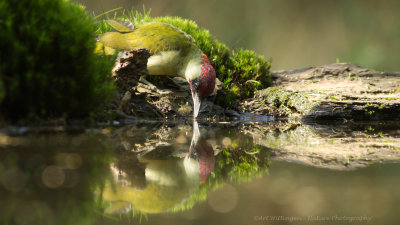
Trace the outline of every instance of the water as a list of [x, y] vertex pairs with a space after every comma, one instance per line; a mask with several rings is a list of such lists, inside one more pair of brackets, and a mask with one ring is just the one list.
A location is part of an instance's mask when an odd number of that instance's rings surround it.
[[[398, 123], [345, 125], [299, 125], [276, 122], [241, 125], [223, 124], [201, 124], [197, 130], [196, 124], [174, 123], [167, 124], [149, 123], [116, 127], [84, 128], [62, 128], [8, 129], [0, 132], [0, 224], [209, 224], [384, 224], [393, 224], [400, 219], [397, 209], [400, 205], [399, 179], [400, 165], [399, 141], [400, 131]], [[337, 155], [333, 145], [340, 149]]]

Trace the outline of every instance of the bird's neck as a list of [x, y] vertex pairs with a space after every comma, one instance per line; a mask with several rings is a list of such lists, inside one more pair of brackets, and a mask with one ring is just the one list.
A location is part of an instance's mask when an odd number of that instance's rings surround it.
[[187, 81], [192, 80], [200, 76], [202, 64], [204, 60], [202, 56], [202, 52], [200, 50], [198, 51], [194, 51], [188, 54], [188, 58], [187, 56], [186, 59], [183, 63], [182, 67], [179, 73], [181, 73], [179, 75], [184, 77]]

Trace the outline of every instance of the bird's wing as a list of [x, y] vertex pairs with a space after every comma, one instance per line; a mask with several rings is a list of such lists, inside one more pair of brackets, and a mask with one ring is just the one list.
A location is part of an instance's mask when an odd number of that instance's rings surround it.
[[129, 21], [111, 20], [107, 20], [106, 22], [116, 30], [119, 32], [123, 33], [130, 32], [134, 31], [134, 25]]
[[194, 39], [179, 29], [167, 23], [155, 22], [147, 23], [135, 26], [135, 30], [128, 32], [121, 32], [121, 31], [125, 31], [130, 28], [123, 24], [119, 21], [111, 20], [107, 22], [116, 29], [120, 31], [119, 32], [109, 32], [99, 35], [99, 39], [105, 46], [125, 50], [131, 50], [141, 48], [147, 48], [151, 54], [158, 54], [165, 51], [181, 51], [181, 54], [185, 54], [194, 48], [198, 48]]
[[193, 38], [174, 26], [164, 23], [155, 22], [153, 23], [148, 23], [136, 26], [138, 27], [133, 31], [134, 36], [127, 35], [127, 42], [137, 43], [137, 40], [140, 40], [142, 46], [148, 49], [153, 54], [157, 54], [163, 51], [175, 51], [177, 50], [182, 51], [189, 50], [196, 45], [196, 44]]

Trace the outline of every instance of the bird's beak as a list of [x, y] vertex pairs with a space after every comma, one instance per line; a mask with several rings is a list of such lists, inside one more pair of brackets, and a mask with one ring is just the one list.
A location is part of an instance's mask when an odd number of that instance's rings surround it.
[[192, 91], [193, 105], [193, 113], [194, 119], [196, 119], [199, 113], [200, 108], [201, 104], [201, 100], [199, 95], [197, 91]]

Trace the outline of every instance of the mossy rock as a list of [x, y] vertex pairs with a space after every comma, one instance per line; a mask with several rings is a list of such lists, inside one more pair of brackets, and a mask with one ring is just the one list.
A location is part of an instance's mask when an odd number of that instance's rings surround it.
[[[224, 83], [224, 93], [217, 97], [217, 103], [224, 106], [228, 106], [235, 101], [253, 96], [255, 91], [268, 87], [271, 84], [270, 71], [271, 60], [265, 60], [262, 56], [258, 56], [252, 51], [240, 49], [232, 51], [224, 44], [219, 42], [212, 36], [208, 30], [200, 27], [193, 21], [177, 17], [157, 17], [153, 18], [147, 13], [142, 14], [138, 12], [133, 12], [125, 14], [120, 18], [115, 19], [128, 20], [135, 24], [139, 24], [149, 22], [165, 22], [177, 27], [193, 37], [204, 53], [208, 55], [211, 63], [216, 70], [217, 77]], [[107, 25], [105, 21], [101, 21], [99, 24], [98, 34], [113, 30]]]
[[5, 96], [0, 106], [0, 112], [6, 119], [15, 120], [22, 120], [65, 116], [72, 117], [83, 117], [99, 110], [112, 93], [114, 88], [110, 75], [113, 62], [102, 56], [94, 54], [96, 25], [91, 17], [87, 15], [83, 8], [75, 3], [64, 0], [22, 0], [16, 1], [6, 0], [0, 2], [0, 82], [3, 82]]
[[278, 87], [269, 87], [269, 88], [262, 90], [256, 92], [255, 96], [264, 98], [266, 102], [275, 106], [280, 107], [285, 107], [293, 109], [300, 114], [304, 115], [312, 111], [313, 108], [318, 106], [319, 102], [312, 101], [308, 96], [309, 92], [293, 91]]

